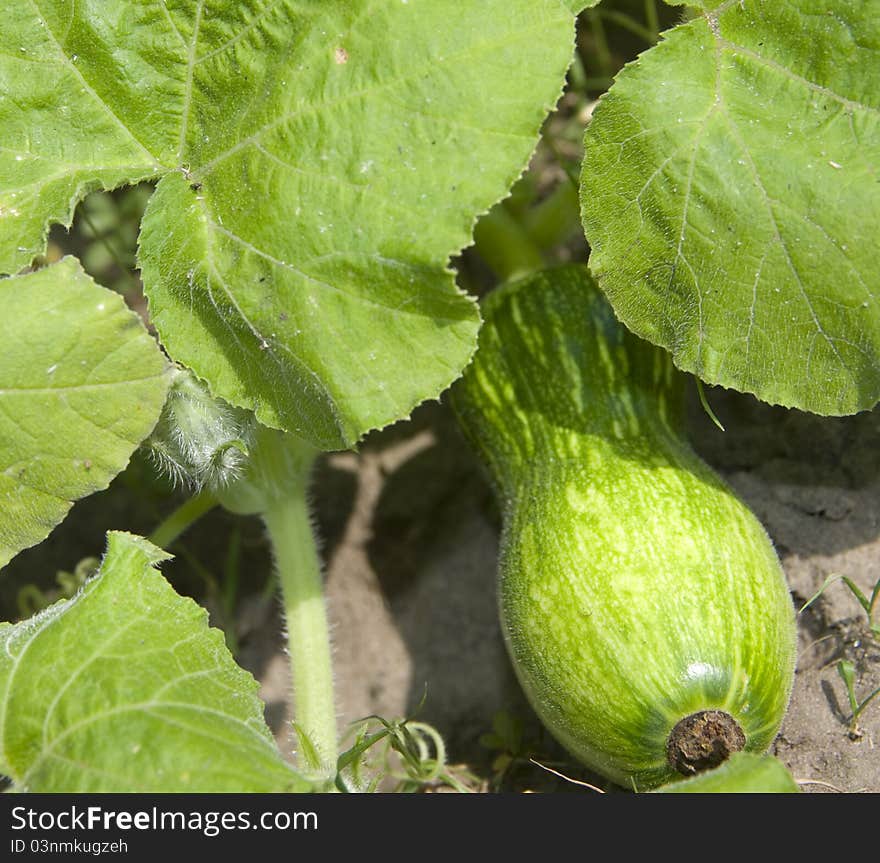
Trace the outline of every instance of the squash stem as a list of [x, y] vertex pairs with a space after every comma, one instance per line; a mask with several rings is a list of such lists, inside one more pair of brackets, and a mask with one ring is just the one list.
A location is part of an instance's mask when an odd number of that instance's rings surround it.
[[656, 0], [645, 0], [645, 17], [646, 25], [652, 36], [651, 44], [656, 43], [659, 39], [660, 28], [658, 12], [656, 6]]
[[541, 249], [548, 250], [568, 240], [580, 227], [580, 208], [575, 182], [562, 181], [547, 198], [527, 212], [524, 218], [524, 227], [532, 241]]
[[596, 12], [607, 20], [616, 24], [651, 45], [657, 43], [657, 37], [656, 30], [652, 30], [650, 25], [644, 26], [626, 14], [613, 10], [604, 10], [600, 9]]
[[161, 548], [166, 549], [174, 542], [195, 522], [219, 503], [214, 495], [207, 491], [202, 491], [188, 499], [161, 522], [149, 537], [149, 541]]
[[311, 527], [304, 482], [283, 496], [273, 500], [262, 515], [273, 546], [282, 593], [288, 637], [288, 648], [293, 678], [296, 727], [300, 736], [300, 767], [327, 777], [334, 775], [337, 755], [337, 732], [329, 629], [323, 593], [321, 566]]

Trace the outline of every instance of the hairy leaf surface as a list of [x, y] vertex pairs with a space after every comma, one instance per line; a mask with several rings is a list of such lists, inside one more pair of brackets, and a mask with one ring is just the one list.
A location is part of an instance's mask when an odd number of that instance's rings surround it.
[[40, 542], [63, 519], [74, 501], [103, 488], [126, 466], [133, 451], [149, 433], [159, 417], [168, 386], [168, 364], [136, 314], [128, 310], [120, 296], [96, 284], [72, 257], [28, 275], [0, 280], [0, 470], [0, 567], [22, 549]]
[[71, 600], [55, 604], [33, 618], [16, 625], [0, 624], [0, 769], [14, 779], [17, 789], [36, 792], [258, 792], [307, 790], [309, 786], [281, 758], [263, 718], [255, 679], [235, 664], [219, 630], [207, 628], [207, 613], [192, 600], [178, 596], [154, 567], [169, 556], [139, 536], [112, 532], [100, 573]]
[[592, 251], [591, 266], [620, 318], [636, 333], [672, 351], [676, 364], [711, 383], [751, 392], [766, 401], [825, 414], [847, 414], [872, 407], [880, 398], [880, 259], [876, 250], [880, 213], [880, 1], [777, 0], [701, 2], [704, 14], [666, 34], [664, 41], [624, 69], [597, 108], [587, 132], [582, 187], [583, 220]]

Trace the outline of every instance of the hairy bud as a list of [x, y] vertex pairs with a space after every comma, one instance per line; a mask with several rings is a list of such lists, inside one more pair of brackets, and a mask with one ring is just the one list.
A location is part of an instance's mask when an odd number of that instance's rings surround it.
[[182, 369], [177, 372], [158, 423], [146, 445], [154, 464], [176, 484], [187, 485], [194, 489], [216, 491], [226, 487], [240, 476], [245, 467], [257, 424], [252, 413], [232, 406], [211, 396], [207, 388], [190, 372]]

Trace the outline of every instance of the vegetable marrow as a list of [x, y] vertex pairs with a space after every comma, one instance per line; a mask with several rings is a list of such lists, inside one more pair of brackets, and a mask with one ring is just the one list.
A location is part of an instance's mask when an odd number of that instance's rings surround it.
[[789, 700], [795, 659], [795, 617], [782, 569], [767, 534], [754, 515], [692, 450], [683, 434], [683, 381], [664, 352], [632, 336], [619, 323], [584, 267], [568, 267], [531, 276], [492, 293], [484, 305], [485, 320], [474, 361], [453, 391], [453, 404], [464, 431], [489, 467], [503, 510], [498, 600], [507, 646], [520, 683], [539, 716], [556, 738], [582, 762], [617, 782], [642, 789], [718, 765], [735, 751], [764, 752], [776, 735]]

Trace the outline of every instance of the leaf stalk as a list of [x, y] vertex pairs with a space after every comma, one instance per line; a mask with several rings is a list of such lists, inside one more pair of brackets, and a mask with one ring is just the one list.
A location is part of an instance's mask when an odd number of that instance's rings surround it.
[[[337, 755], [337, 731], [329, 629], [323, 593], [321, 566], [312, 530], [303, 482], [301, 488], [291, 489], [287, 497], [273, 501], [262, 516], [274, 550], [277, 570], [282, 593], [288, 637], [288, 648], [293, 678], [296, 725], [300, 736], [305, 735], [320, 760], [317, 771], [328, 776], [334, 774]], [[299, 765], [314, 769], [315, 765]]]

